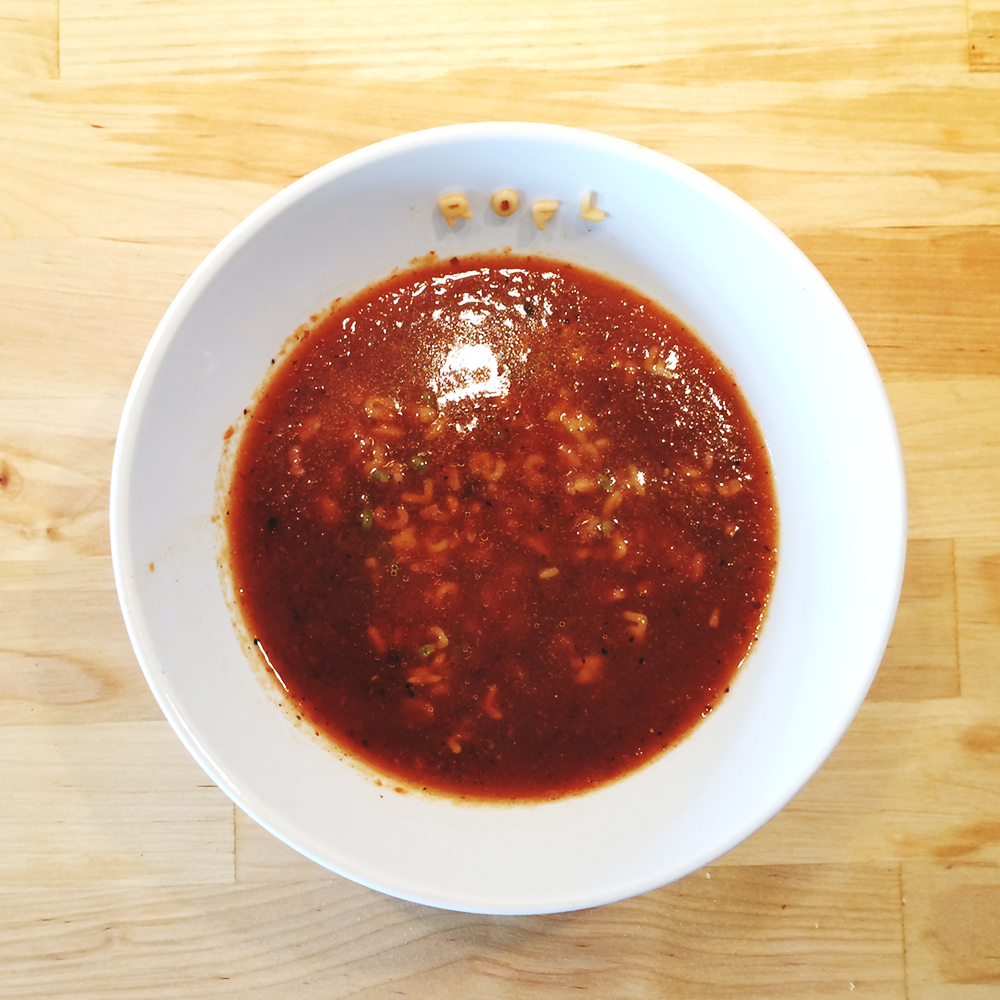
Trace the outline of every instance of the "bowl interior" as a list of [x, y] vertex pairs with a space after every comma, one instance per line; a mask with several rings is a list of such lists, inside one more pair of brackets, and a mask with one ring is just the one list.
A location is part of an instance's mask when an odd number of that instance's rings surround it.
[[[624, 898], [683, 876], [724, 853], [775, 814], [815, 772], [848, 727], [877, 669], [896, 610], [905, 545], [905, 492], [898, 437], [884, 390], [859, 333], [833, 292], [793, 244], [738, 198], [688, 168], [630, 143], [552, 126], [494, 124], [437, 129], [382, 143], [335, 161], [280, 193], [231, 233], [194, 274], [165, 315], [136, 374], [119, 433], [112, 483], [112, 548], [123, 612], [142, 668], [169, 721], [211, 778], [254, 818], [305, 855], [359, 882], [401, 897], [456, 909], [500, 913], [568, 910]], [[611, 274], [660, 301], [696, 331], [734, 373], [761, 425], [773, 464], [780, 516], [779, 568], [763, 633], [721, 706], [680, 745], [634, 775], [593, 793], [549, 804], [499, 807], [394, 793], [296, 730], [249, 668], [230, 620], [216, 568], [216, 533], [211, 518], [223, 434], [246, 406], [280, 344], [311, 314], [431, 250], [446, 256], [508, 246], [518, 251], [543, 252]], [[440, 194], [464, 191], [475, 215], [449, 229], [436, 207]], [[519, 190], [523, 207], [507, 220], [489, 211], [489, 195], [502, 186]], [[531, 222], [530, 201], [542, 197], [560, 199], [561, 207], [543, 232]], [[609, 216], [601, 223], [586, 223], [576, 209], [589, 190]]]

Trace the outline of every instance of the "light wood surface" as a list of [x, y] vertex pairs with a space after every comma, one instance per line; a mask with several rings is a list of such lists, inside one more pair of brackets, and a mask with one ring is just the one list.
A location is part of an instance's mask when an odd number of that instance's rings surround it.
[[[510, 0], [489, 3], [413, 0], [0, 0], [0, 998], [521, 998], [743, 998], [858, 997], [969, 1000], [1000, 996], [1000, 0], [776, 0], [772, 3]], [[606, 131], [675, 156], [731, 187], [781, 226], [819, 266], [854, 315], [886, 382], [900, 428], [909, 479], [911, 540], [902, 604], [884, 665], [853, 727], [819, 774], [776, 819], [710, 868], [640, 898], [586, 912], [534, 918], [485, 918], [436, 911], [382, 897], [311, 865], [245, 818], [204, 776], [173, 735], [144, 684], [120, 618], [110, 567], [107, 502], [113, 443], [125, 394], [144, 347], [171, 298], [208, 250], [242, 217], [293, 178], [368, 142], [430, 125], [485, 118], [552, 121]]]

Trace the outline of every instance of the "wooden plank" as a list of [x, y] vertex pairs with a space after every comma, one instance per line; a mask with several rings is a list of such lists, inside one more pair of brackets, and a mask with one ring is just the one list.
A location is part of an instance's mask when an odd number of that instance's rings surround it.
[[485, 1000], [592, 995], [633, 1000], [716, 998], [839, 998], [853, 993], [891, 1000], [904, 997], [899, 875], [897, 866], [840, 867], [831, 865], [709, 870], [638, 899], [583, 912], [543, 917], [495, 918], [442, 912], [390, 899], [338, 879], [185, 890], [8, 893], [0, 910], [0, 931], [8, 957], [0, 983], [0, 998], [102, 1000], [118, 992], [140, 998], [195, 1000], [210, 996], [362, 998], [472, 996]]
[[722, 864], [766, 864], [823, 861], [847, 863], [916, 859], [1000, 863], [1000, 787], [995, 779], [1000, 761], [1000, 703], [990, 700], [952, 699], [914, 702], [866, 702], [840, 745], [812, 781], [777, 817], [723, 859]]
[[[392, 0], [373, 13], [368, 3], [301, 0], [288, 5], [271, 0], [201, 4], [194, 0], [134, 4], [124, 0], [62, 0], [63, 76], [138, 78], [173, 74], [216, 73], [251, 67], [256, 75], [284, 75], [330, 65], [349, 65], [358, 75], [383, 80], [421, 81], [467, 68], [501, 67], [506, 71], [557, 66], [588, 71], [660, 61], [666, 55], [771, 52], [793, 49], [836, 50], [854, 57], [870, 46], [893, 43], [897, 50], [933, 38], [941, 44], [954, 40], [956, 57], [965, 60], [965, 4], [924, 0], [860, 0], [856, 3], [810, 6], [806, 16], [795, 0], [783, 0], [770, 6], [765, 15], [728, 0], [710, 0], [701, 6], [665, 5], [645, 0], [620, 0], [612, 10], [598, 0], [580, 0], [570, 15], [559, 0], [503, 0], [493, 6], [489, 32], [483, 30], [482, 10], [455, 0], [420, 6]], [[804, 45], [803, 16], [807, 22], [809, 46]], [[129, 40], [127, 48], [115, 42], [123, 37]]]
[[1000, 698], [1000, 536], [982, 539], [962, 539], [956, 547], [956, 578], [959, 627], [959, 648], [963, 695], [972, 698]]
[[[111, 567], [108, 525], [108, 493], [112, 450], [121, 408], [121, 399], [67, 396], [52, 398], [0, 398], [0, 725], [38, 725], [160, 719], [160, 713], [145, 684], [128, 641], [117, 600]], [[67, 343], [62, 328], [46, 329], [42, 322], [36, 346], [50, 336], [51, 356], [66, 374], [62, 385], [45, 363], [33, 376], [27, 364], [19, 373], [30, 384], [68, 392], [93, 392], [102, 374], [87, 365], [104, 364], [100, 350], [90, 356], [81, 348], [72, 364], [73, 344]]]
[[[96, 101], [88, 104], [70, 100], [63, 107], [57, 102], [71, 91], [60, 81], [15, 82], [0, 89], [0, 119], [4, 124], [4, 154], [0, 161], [0, 238], [95, 236], [148, 242], [154, 238], [164, 240], [208, 235], [207, 250], [275, 190], [235, 179], [206, 180], [164, 170], [155, 172], [117, 165], [124, 159], [148, 161], [152, 155], [140, 146], [112, 142], [104, 133], [103, 121], [120, 114], [119, 109]], [[162, 108], [146, 107], [144, 121], [156, 122]]]
[[997, 333], [1000, 310], [1000, 229], [972, 227], [956, 229], [924, 230], [869, 230], [798, 235], [796, 241], [840, 296], [861, 330], [884, 379], [892, 380], [959, 377], [995, 377], [1000, 375], [1000, 338]]
[[986, 72], [1000, 72], [1000, 2], [996, 0], [967, 0], [969, 66], [973, 71]]
[[[105, 579], [102, 588], [67, 587], [66, 573], [59, 581], [36, 582], [36, 570], [45, 563], [35, 561], [0, 563], [0, 572], [4, 577], [4, 588], [0, 593], [0, 725], [41, 726], [159, 720], [163, 717], [147, 686], [128, 640], [112, 581]], [[99, 560], [106, 577], [110, 577], [109, 559]]]
[[134, 886], [230, 883], [234, 879], [233, 805], [207, 780], [164, 721], [153, 722], [35, 726], [0, 726], [0, 758], [6, 763], [0, 774], [0, 797], [5, 821], [0, 825], [0, 887], [130, 885]]
[[908, 1000], [993, 1000], [1000, 990], [1000, 868], [965, 863], [944, 865], [920, 862], [907, 862], [902, 869], [907, 988]]
[[7, 76], [20, 76], [51, 79], [59, 77], [59, 0], [6, 0], [0, 11], [0, 78]]
[[901, 597], [896, 619], [886, 652], [868, 697], [876, 701], [957, 697], [961, 690], [957, 643], [954, 543], [949, 539], [916, 539], [909, 543]]
[[[4, 329], [4, 364], [0, 369], [0, 400], [3, 407], [0, 443], [32, 456], [33, 441], [45, 439], [52, 448], [74, 438], [73, 449], [102, 448], [101, 463], [109, 459], [120, 410], [141, 355], [172, 298], [211, 246], [164, 246], [109, 240], [38, 240], [0, 240], [0, 322]], [[51, 407], [59, 398], [73, 398], [75, 407]], [[97, 441], [82, 441], [92, 431]], [[33, 396], [31, 405], [22, 401]]]
[[[776, 75], [750, 83], [742, 59], [713, 52], [700, 64], [688, 54], [648, 64], [633, 61], [614, 73], [567, 68], [565, 62], [520, 70], [476, 67], [433, 76], [416, 89], [409, 81], [375, 79], [337, 62], [289, 77], [176, 74], [165, 79], [142, 77], [124, 83], [118, 70], [110, 81], [76, 79], [0, 93], [8, 155], [0, 164], [0, 236], [208, 236], [212, 243], [280, 186], [354, 148], [414, 128], [495, 117], [498, 91], [526, 118], [586, 127], [636, 140], [698, 167], [739, 193], [792, 234], [850, 227], [1000, 225], [1000, 190], [995, 159], [997, 125], [994, 94], [971, 84], [964, 59], [928, 64], [935, 57], [921, 50], [898, 75], [881, 76], [877, 59], [868, 65], [875, 83], [842, 78], [841, 62], [828, 63], [828, 78], [801, 80], [793, 57], [779, 52], [777, 65], [757, 68]], [[163, 5], [130, 5], [129, 11], [153, 11]], [[200, 5], [210, 19], [222, 8]]]
[[967, 380], [924, 380], [887, 385], [904, 451], [908, 484], [909, 534], [911, 538], [964, 538], [1000, 535], [1000, 483], [995, 473], [1000, 464], [1000, 380], [995, 379]]
[[[4, 560], [53, 557], [61, 548], [81, 557], [109, 555], [107, 516], [110, 465], [120, 406], [104, 400], [0, 400], [0, 526], [0, 551]], [[76, 433], [59, 434], [58, 420], [74, 417], [79, 421]], [[51, 422], [47, 434], [43, 422]]]

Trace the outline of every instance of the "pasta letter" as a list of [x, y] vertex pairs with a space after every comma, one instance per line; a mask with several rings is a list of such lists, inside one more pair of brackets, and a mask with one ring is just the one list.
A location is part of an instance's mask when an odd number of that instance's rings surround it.
[[590, 222], [598, 222], [603, 221], [606, 216], [605, 212], [597, 208], [595, 204], [596, 196], [593, 192], [587, 192], [582, 196], [580, 207], [580, 215], [583, 220]]
[[439, 208], [449, 227], [455, 228], [458, 218], [471, 219], [473, 215], [465, 196], [459, 193], [453, 193], [441, 197], [438, 204]]
[[491, 205], [494, 211], [498, 216], [507, 217], [515, 213], [518, 210], [519, 200], [517, 192], [511, 189], [499, 189], [491, 196]]
[[537, 228], [543, 231], [561, 202], [557, 200], [550, 199], [537, 199], [532, 206], [532, 215]]

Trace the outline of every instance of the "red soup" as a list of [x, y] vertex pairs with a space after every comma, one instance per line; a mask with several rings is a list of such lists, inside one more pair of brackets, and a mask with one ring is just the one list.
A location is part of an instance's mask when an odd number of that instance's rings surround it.
[[248, 410], [226, 502], [230, 566], [243, 621], [301, 718], [394, 781], [452, 795], [498, 799], [552, 798], [589, 789], [635, 769], [687, 734], [722, 697], [760, 629], [775, 567], [776, 507], [768, 457], [758, 428], [731, 376], [701, 342], [673, 316], [629, 287], [579, 267], [538, 257], [491, 254], [424, 263], [334, 304], [326, 317], [298, 335]]

